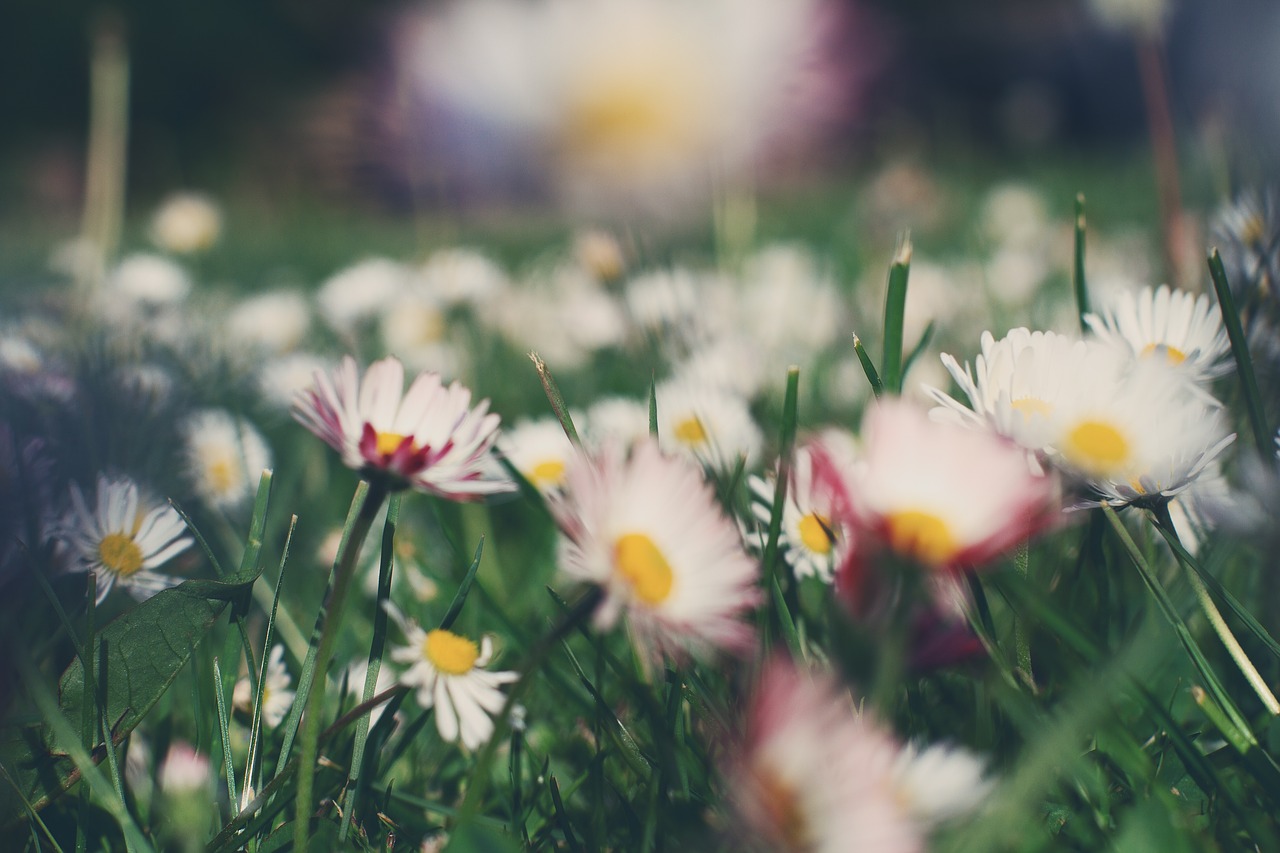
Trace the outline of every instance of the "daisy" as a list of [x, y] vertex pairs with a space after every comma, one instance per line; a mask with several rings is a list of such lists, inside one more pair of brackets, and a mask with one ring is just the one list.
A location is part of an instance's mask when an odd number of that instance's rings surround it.
[[926, 840], [923, 828], [910, 818], [899, 795], [896, 774], [899, 747], [894, 737], [865, 714], [856, 713], [852, 700], [828, 677], [801, 672], [788, 663], [775, 661], [767, 667], [748, 711], [745, 738], [739, 755], [731, 760], [724, 777], [733, 785], [733, 796], [742, 819], [774, 849], [794, 853], [838, 853], [851, 850], [866, 850], [881, 853], [923, 853]]
[[153, 309], [176, 305], [186, 299], [192, 287], [190, 277], [181, 266], [170, 259], [153, 254], [134, 253], [121, 260], [109, 276], [110, 293], [105, 295], [108, 300], [122, 298], [138, 305]]
[[744, 553], [737, 526], [723, 514], [699, 468], [684, 459], [665, 455], [651, 439], [636, 443], [629, 456], [616, 445], [607, 446], [596, 457], [579, 456], [570, 461], [563, 493], [549, 496], [551, 510], [562, 532], [559, 563], [566, 576], [598, 585], [604, 597], [593, 618], [597, 629], [608, 630], [625, 614], [631, 634], [647, 660], [660, 660], [663, 654], [702, 656], [718, 648], [744, 652], [752, 642], [752, 628], [738, 617], [758, 604], [761, 596], [755, 585], [760, 567]]
[[262, 436], [251, 423], [224, 410], [205, 410], [191, 415], [182, 428], [187, 474], [197, 493], [208, 505], [221, 510], [231, 510], [242, 505], [256, 493], [261, 473], [272, 465], [271, 452]]
[[615, 443], [624, 448], [628, 448], [636, 442], [647, 438], [649, 434], [649, 418], [648, 405], [642, 401], [621, 397], [605, 397], [590, 405], [580, 423], [575, 416], [575, 424], [585, 444], [590, 448], [598, 449], [610, 443]]
[[324, 282], [319, 289], [316, 296], [321, 315], [336, 331], [349, 334], [359, 324], [376, 316], [387, 302], [397, 297], [414, 279], [413, 271], [402, 264], [383, 258], [369, 258], [341, 270]]
[[934, 388], [926, 389], [938, 406], [931, 414], [936, 419], [989, 428], [1033, 452], [1042, 450], [1050, 437], [1050, 419], [1066, 390], [1078, 386], [1084, 376], [1089, 382], [1103, 385], [1115, 382], [1127, 367], [1127, 359], [1112, 348], [1052, 332], [1015, 328], [997, 342], [988, 330], [981, 334], [981, 352], [972, 366], [961, 366], [955, 358], [945, 353], [941, 355], [942, 362], [968, 400], [968, 406]]
[[71, 488], [72, 510], [64, 520], [62, 536], [70, 547], [77, 565], [84, 571], [96, 573], [97, 602], [101, 602], [117, 582], [129, 593], [140, 600], [177, 584], [179, 580], [154, 570], [189, 548], [193, 540], [184, 535], [186, 528], [178, 513], [169, 505], [151, 505], [141, 499], [138, 486], [129, 479], [98, 476], [95, 504], [91, 507], [77, 484]]
[[834, 478], [830, 485], [837, 499], [837, 514], [847, 513], [845, 523], [852, 527], [856, 558], [846, 563], [849, 582], [857, 582], [866, 557], [880, 546], [931, 569], [952, 569], [982, 565], [1048, 524], [1054, 511], [1056, 487], [1053, 478], [1033, 474], [1022, 451], [989, 432], [933, 421], [921, 410], [905, 402], [885, 400], [870, 409], [863, 420], [861, 457], [853, 466], [838, 464], [818, 446], [814, 468], [818, 479]]
[[[797, 578], [815, 577], [826, 583], [830, 583], [848, 545], [849, 531], [838, 521], [835, 510], [835, 499], [827, 482], [813, 476], [814, 457], [812, 447], [802, 446], [796, 449], [782, 517], [781, 541], [786, 559]], [[771, 518], [776, 476], [765, 479], [753, 476], [748, 479], [752, 497], [752, 514], [766, 532]]]
[[1260, 302], [1274, 312], [1280, 295], [1280, 193], [1271, 189], [1261, 192], [1254, 190], [1244, 192], [1218, 213], [1212, 227], [1213, 240], [1221, 247], [1221, 255], [1237, 305], [1251, 315]]
[[414, 621], [406, 618], [389, 602], [386, 609], [401, 627], [408, 645], [392, 648], [391, 660], [410, 667], [399, 679], [402, 684], [416, 689], [417, 700], [424, 709], [434, 709], [436, 726], [442, 738], [450, 743], [460, 740], [466, 749], [475, 750], [489, 740], [493, 732], [492, 714], [499, 712], [507, 701], [500, 686], [518, 680], [519, 674], [513, 671], [485, 671], [494, 655], [492, 638], [485, 636], [478, 644], [466, 637], [445, 629], [424, 630]]
[[294, 290], [277, 290], [254, 295], [243, 300], [231, 310], [227, 322], [227, 334], [232, 344], [255, 352], [260, 351], [278, 354], [294, 350], [304, 340], [311, 325], [311, 308], [308, 300], [301, 292]]
[[169, 796], [180, 796], [196, 792], [206, 792], [212, 777], [208, 757], [198, 752], [188, 743], [176, 740], [170, 747], [158, 771], [158, 781], [160, 789]]
[[446, 387], [437, 374], [421, 373], [405, 393], [403, 364], [391, 357], [371, 364], [361, 381], [354, 358], [347, 356], [332, 375], [316, 372], [314, 388], [296, 397], [293, 406], [294, 419], [339, 452], [345, 465], [366, 474], [386, 477], [395, 488], [410, 487], [453, 500], [475, 500], [484, 496], [514, 490], [514, 483], [494, 476], [489, 454], [497, 435], [499, 416], [488, 412], [487, 399], [472, 407], [470, 390], [456, 382]]
[[1162, 358], [1194, 381], [1204, 383], [1231, 370], [1231, 363], [1226, 359], [1230, 345], [1221, 317], [1220, 308], [1204, 294], [1198, 296], [1161, 285], [1158, 289], [1144, 288], [1136, 295], [1131, 292], [1121, 293], [1103, 313], [1085, 315], [1086, 322], [1098, 338], [1142, 358]]
[[[262, 690], [261, 717], [263, 725], [272, 730], [283, 721], [291, 706], [295, 697], [295, 692], [289, 689], [291, 685], [291, 678], [284, 661], [284, 646], [276, 645], [271, 650]], [[254, 698], [251, 684], [247, 674], [237, 681], [233, 694], [233, 703], [236, 708], [245, 713], [252, 714]]]
[[418, 370], [427, 370], [445, 375], [456, 375], [461, 361], [457, 348], [447, 338], [447, 317], [438, 297], [433, 296], [424, 286], [405, 291], [387, 302], [379, 320], [382, 341], [388, 351], [399, 353], [407, 364]]
[[743, 397], [719, 388], [678, 381], [667, 381], [657, 386], [656, 393], [659, 438], [664, 449], [691, 457], [719, 471], [731, 471], [742, 459], [749, 468], [756, 462], [763, 445], [763, 435], [751, 416], [747, 401]]
[[1142, 360], [1121, 376], [1100, 378], [1082, 370], [1073, 384], [1064, 387], [1050, 418], [1044, 456], [1050, 464], [1088, 484], [1104, 502], [1114, 506], [1165, 500], [1185, 490], [1236, 437], [1227, 433], [1220, 406], [1206, 403], [1201, 396], [1187, 394], [1185, 381], [1166, 364]]
[[257, 385], [266, 402], [274, 408], [287, 410], [299, 393], [306, 391], [312, 384], [317, 371], [323, 372], [332, 369], [332, 362], [316, 354], [304, 352], [293, 352], [284, 355], [268, 359], [262, 364], [257, 377]]
[[222, 226], [222, 215], [216, 204], [207, 195], [191, 192], [174, 193], [164, 200], [153, 216], [150, 228], [150, 235], [153, 242], [166, 251], [177, 254], [190, 254], [204, 251], [210, 248], [217, 242]]
[[893, 770], [894, 786], [900, 802], [916, 825], [929, 829], [973, 812], [984, 802], [994, 786], [994, 781], [987, 777], [987, 761], [963, 747], [942, 743], [925, 746], [913, 743], [904, 745], [899, 751]]
[[564, 483], [565, 474], [574, 449], [558, 420], [552, 417], [518, 422], [509, 430], [505, 431], [497, 444], [501, 452], [524, 477], [541, 492], [545, 493], [561, 488]]
[[430, 256], [419, 272], [426, 291], [446, 305], [468, 304], [477, 307], [489, 304], [510, 290], [510, 282], [505, 271], [495, 262], [476, 250], [464, 248], [448, 248], [438, 250]]

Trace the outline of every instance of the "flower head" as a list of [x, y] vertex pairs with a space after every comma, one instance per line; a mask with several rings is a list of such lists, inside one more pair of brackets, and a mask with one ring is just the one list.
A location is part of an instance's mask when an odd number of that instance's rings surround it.
[[202, 194], [190, 192], [174, 193], [164, 200], [153, 216], [150, 232], [152, 240], [164, 250], [179, 254], [189, 254], [207, 250], [216, 243], [221, 232], [222, 218], [220, 210], [210, 198]]
[[192, 415], [184, 425], [185, 451], [188, 475], [200, 497], [209, 505], [224, 510], [235, 509], [255, 494], [261, 472], [271, 466], [271, 453], [263, 437], [251, 423], [224, 410], [205, 410]]
[[97, 601], [101, 602], [117, 582], [135, 598], [144, 599], [176, 584], [177, 580], [154, 570], [188, 548], [193, 540], [185, 534], [185, 525], [178, 513], [169, 505], [151, 505], [141, 499], [139, 487], [130, 480], [99, 475], [95, 502], [91, 507], [79, 487], [73, 484], [71, 491], [72, 510], [63, 522], [62, 538], [69, 544], [78, 568], [96, 573]]
[[562, 487], [569, 460], [575, 451], [558, 420], [552, 417], [535, 420], [528, 420], [515, 424], [512, 429], [505, 431], [499, 442], [499, 448], [515, 468], [538, 490], [545, 493]]
[[[782, 515], [781, 540], [786, 558], [798, 579], [811, 576], [828, 583], [832, 581], [835, 568], [840, 565], [849, 546], [850, 532], [836, 513], [836, 495], [832, 493], [830, 480], [814, 477], [814, 455], [811, 446], [803, 445], [796, 449]], [[753, 476], [749, 481], [752, 497], [752, 510], [756, 520], [767, 528], [771, 518], [776, 478], [763, 479]]]
[[494, 655], [492, 638], [486, 636], [478, 643], [464, 636], [442, 628], [426, 631], [388, 603], [387, 609], [403, 630], [407, 644], [391, 650], [392, 661], [410, 666], [400, 678], [400, 682], [415, 689], [418, 702], [425, 709], [434, 708], [437, 728], [443, 740], [454, 742], [460, 739], [467, 749], [474, 750], [489, 740], [493, 731], [492, 715], [503, 709], [507, 697], [500, 690], [501, 685], [517, 681], [518, 673], [511, 671], [486, 671]]
[[559, 565], [568, 576], [600, 586], [604, 599], [594, 615], [597, 628], [610, 628], [625, 613], [632, 636], [651, 660], [664, 654], [705, 653], [718, 649], [741, 651], [750, 645], [753, 630], [738, 618], [761, 598], [755, 584], [760, 567], [744, 553], [737, 528], [720, 510], [700, 468], [686, 460], [664, 455], [650, 439], [637, 443], [629, 456], [612, 444], [593, 457], [579, 455], [569, 465], [563, 494], [551, 497], [551, 509], [563, 533]]
[[[269, 658], [262, 690], [261, 717], [263, 725], [270, 729], [279, 725], [287, 714], [295, 697], [295, 692], [289, 689], [291, 685], [291, 678], [284, 661], [284, 646], [277, 645], [272, 648]], [[233, 703], [236, 708], [247, 713], [252, 713], [254, 698], [249, 678], [245, 676], [237, 681], [233, 695]]]
[[720, 471], [730, 471], [743, 459], [748, 466], [754, 465], [764, 441], [761, 432], [753, 419], [746, 399], [722, 388], [685, 381], [667, 381], [656, 388], [659, 438], [664, 449], [690, 457]]
[[404, 392], [404, 368], [397, 359], [387, 358], [371, 364], [361, 381], [354, 358], [347, 356], [331, 376], [317, 371], [314, 388], [296, 397], [293, 406], [294, 419], [339, 452], [345, 465], [366, 474], [386, 477], [394, 487], [410, 487], [454, 500], [471, 500], [514, 489], [511, 481], [495, 476], [489, 453], [497, 436], [498, 416], [487, 412], [488, 400], [471, 407], [471, 391], [455, 381], [446, 388], [437, 374], [422, 372]]
[[883, 401], [871, 409], [864, 418], [862, 456], [853, 466], [836, 466], [819, 447], [815, 460], [819, 477], [831, 483], [857, 544], [843, 581], [856, 580], [867, 557], [882, 548], [934, 570], [981, 565], [1048, 524], [1056, 507], [1054, 479], [1032, 473], [1025, 452], [985, 430], [972, 430], [930, 420], [925, 412], [900, 401]]
[[1088, 314], [1085, 319], [1090, 328], [1099, 338], [1140, 358], [1161, 358], [1194, 381], [1203, 382], [1230, 370], [1230, 363], [1223, 360], [1230, 350], [1219, 307], [1204, 294], [1198, 296], [1163, 285], [1153, 291], [1149, 286], [1136, 294], [1124, 291], [1102, 314]]

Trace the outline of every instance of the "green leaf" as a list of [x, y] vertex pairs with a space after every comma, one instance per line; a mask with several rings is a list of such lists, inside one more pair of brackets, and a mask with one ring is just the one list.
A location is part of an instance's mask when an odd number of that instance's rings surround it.
[[[103, 717], [117, 745], [135, 728], [166, 691], [228, 604], [246, 598], [258, 572], [217, 580], [193, 580], [161, 592], [109, 624], [98, 635], [98, 642], [106, 642], [108, 682], [100, 692], [104, 699]], [[45, 725], [13, 726], [0, 730], [0, 759], [13, 777], [13, 785], [0, 786], [0, 822], [24, 812], [23, 797], [38, 810], [77, 781], [80, 775], [67, 754], [73, 750]], [[58, 690], [60, 711], [67, 720], [80, 720], [85, 701], [83, 664], [77, 657], [62, 676]], [[105, 753], [100, 745], [92, 757], [100, 761]]]
[[884, 347], [883, 360], [885, 388], [895, 394], [901, 393], [902, 387], [903, 334], [908, 277], [912, 256], [912, 246], [909, 234], [904, 234], [900, 239], [889, 273], [884, 315]]

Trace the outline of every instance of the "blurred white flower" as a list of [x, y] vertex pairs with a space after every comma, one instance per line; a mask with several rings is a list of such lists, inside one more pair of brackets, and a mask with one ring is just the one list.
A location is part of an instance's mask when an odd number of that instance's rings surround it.
[[626, 449], [649, 435], [649, 416], [647, 403], [629, 398], [617, 397], [609, 397], [598, 400], [589, 407], [581, 419], [575, 417], [575, 425], [587, 447], [597, 450], [611, 442]]
[[221, 510], [232, 510], [241, 506], [255, 495], [263, 470], [272, 467], [271, 452], [260, 432], [247, 420], [224, 410], [205, 410], [192, 414], [183, 425], [184, 451], [187, 474], [197, 493], [208, 505]]
[[[284, 646], [275, 644], [270, 653], [262, 689], [261, 719], [264, 727], [272, 730], [283, 721], [291, 706], [295, 697], [295, 692], [289, 689], [292, 682], [284, 660]], [[236, 708], [245, 713], [252, 714], [254, 699], [253, 689], [249, 678], [246, 674], [236, 682], [233, 694], [233, 703]]]
[[740, 460], [744, 460], [747, 468], [753, 468], [764, 443], [762, 433], [752, 417], [746, 399], [719, 388], [669, 380], [656, 387], [659, 441], [664, 449], [691, 457], [721, 472], [731, 472]]
[[542, 0], [532, 3], [509, 0], [470, 0], [447, 7], [427, 29], [420, 51], [422, 72], [430, 87], [458, 105], [517, 134], [533, 136], [535, 146], [547, 149], [568, 197], [591, 206], [655, 207], [703, 189], [710, 173], [735, 169], [746, 163], [783, 119], [787, 95], [810, 48], [812, 5], [804, 0], [603, 0]]
[[446, 305], [469, 304], [475, 306], [485, 305], [506, 292], [510, 285], [507, 275], [499, 265], [479, 251], [465, 248], [448, 248], [438, 250], [432, 254], [421, 268], [419, 273], [428, 294]]
[[986, 776], [987, 761], [962, 747], [949, 744], [935, 744], [923, 747], [913, 743], [901, 747], [893, 769], [894, 785], [898, 800], [913, 820], [927, 829], [973, 812], [985, 801], [994, 786], [994, 782]]
[[108, 290], [102, 295], [106, 304], [121, 298], [145, 307], [154, 308], [173, 305], [184, 301], [191, 290], [192, 284], [187, 272], [177, 263], [167, 258], [152, 254], [134, 253], [121, 260], [110, 273], [108, 280]]
[[414, 277], [413, 271], [405, 265], [383, 258], [369, 258], [340, 270], [322, 284], [316, 296], [321, 315], [337, 331], [350, 334], [358, 324], [379, 314], [385, 306], [409, 286]]
[[150, 237], [156, 245], [165, 250], [177, 254], [189, 254], [208, 250], [218, 241], [222, 226], [222, 217], [220, 209], [209, 197], [198, 193], [183, 192], [173, 194], [164, 200], [153, 216], [150, 229]]
[[293, 290], [277, 290], [254, 295], [242, 300], [230, 311], [227, 321], [227, 331], [233, 345], [253, 352], [262, 351], [279, 354], [293, 350], [304, 340], [311, 325], [311, 312], [309, 300], [301, 292]]
[[518, 471], [538, 490], [545, 493], [562, 487], [568, 464], [575, 451], [558, 420], [552, 416], [535, 420], [517, 421], [512, 427], [503, 431], [498, 441], [498, 448]]
[[208, 757], [196, 751], [190, 744], [176, 740], [170, 747], [158, 773], [159, 786], [166, 795], [175, 796], [207, 790], [211, 777]]
[[268, 360], [262, 365], [258, 378], [258, 386], [267, 402], [280, 409], [287, 410], [298, 393], [304, 391], [312, 385], [317, 371], [328, 371], [333, 367], [332, 362], [316, 354], [303, 352], [295, 352]]
[[414, 370], [435, 372], [452, 377], [458, 374], [463, 355], [447, 338], [448, 322], [442, 302], [425, 287], [419, 286], [408, 289], [388, 300], [381, 312], [379, 325], [383, 343], [387, 351], [395, 354]]
[[620, 277], [626, 269], [626, 258], [622, 247], [615, 236], [607, 231], [596, 229], [581, 231], [574, 239], [574, 256], [579, 266], [596, 280], [602, 282], [612, 281]]
[[991, 189], [983, 200], [980, 215], [980, 220], [985, 237], [998, 247], [1027, 248], [1037, 246], [1041, 241], [1049, 224], [1045, 201], [1041, 192], [1034, 187], [1021, 183], [1002, 183]]

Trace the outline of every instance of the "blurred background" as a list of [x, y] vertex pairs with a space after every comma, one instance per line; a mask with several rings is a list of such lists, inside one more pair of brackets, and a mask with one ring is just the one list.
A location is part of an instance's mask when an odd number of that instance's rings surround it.
[[[292, 229], [314, 230], [318, 276], [362, 247], [397, 252], [419, 245], [422, 233], [496, 224], [515, 240], [535, 243], [550, 225], [542, 212], [550, 190], [513, 141], [455, 112], [424, 84], [420, 66], [436, 6], [381, 0], [232, 0], [215, 4], [142, 0], [106, 5], [88, 0], [7, 0], [0, 11], [0, 253], [4, 266], [33, 272], [46, 261], [52, 239], [76, 234], [83, 205], [90, 101], [90, 54], [95, 33], [117, 36], [127, 48], [129, 75], [126, 231], [174, 189], [208, 192], [227, 208], [226, 239], [262, 263], [273, 240], [307, 241]], [[1009, 178], [1038, 180], [1065, 211], [1077, 188], [1101, 197], [1092, 209], [1145, 218], [1156, 208], [1137, 44], [1148, 38], [1131, 25], [1116, 25], [1084, 0], [828, 0], [819, 7], [816, 44], [804, 80], [804, 131], [770, 141], [757, 166], [757, 189], [803, 231], [805, 218], [841, 219], [855, 196], [865, 202], [879, 176], [896, 199], [929, 194], [938, 175], [959, 192]], [[1238, 186], [1267, 183], [1280, 158], [1280, 6], [1267, 0], [1174, 0], [1164, 13], [1156, 47], [1164, 59], [1186, 204], [1192, 208], [1216, 205]], [[1151, 0], [1126, 0], [1141, 16]]]

